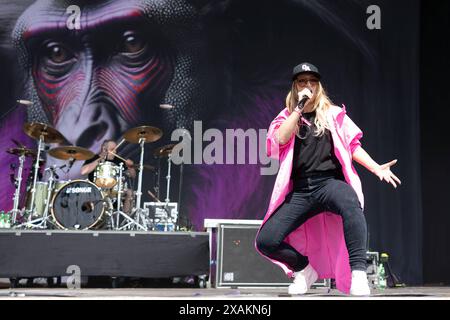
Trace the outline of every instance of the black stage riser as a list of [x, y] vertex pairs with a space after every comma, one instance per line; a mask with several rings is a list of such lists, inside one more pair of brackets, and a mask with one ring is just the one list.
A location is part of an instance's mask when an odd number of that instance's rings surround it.
[[81, 231], [77, 232], [67, 231], [13, 231], [0, 231], [0, 277], [14, 278], [19, 277], [41, 277], [68, 276], [67, 268], [72, 265], [80, 266], [81, 276], [114, 276], [156, 278], [168, 278], [178, 276], [200, 275], [209, 274], [209, 240], [208, 233], [196, 232], [135, 232]]

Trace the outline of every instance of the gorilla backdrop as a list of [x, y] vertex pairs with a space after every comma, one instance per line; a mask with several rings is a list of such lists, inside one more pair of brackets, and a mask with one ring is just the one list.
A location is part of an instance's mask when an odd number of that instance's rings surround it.
[[[211, 127], [225, 133], [227, 129], [266, 130], [271, 121], [284, 107], [284, 100], [289, 89], [292, 66], [307, 60], [318, 66], [323, 76], [323, 83], [335, 104], [345, 104], [348, 113], [364, 132], [363, 146], [380, 164], [396, 158], [400, 161], [393, 171], [402, 179], [402, 186], [395, 190], [358, 166], [366, 199], [366, 213], [369, 229], [369, 249], [391, 253], [394, 272], [410, 285], [422, 282], [422, 240], [419, 151], [418, 90], [419, 1], [289, 0], [231, 0], [227, 1], [187, 0], [8, 1], [0, 0], [0, 108], [2, 116], [0, 132], [0, 209], [11, 210], [14, 187], [10, 180], [19, 160], [4, 151], [13, 146], [12, 138], [34, 149], [37, 143], [23, 133], [24, 122], [35, 121], [48, 123], [64, 135], [67, 144], [81, 146], [97, 153], [104, 138], [119, 140], [126, 130], [143, 124], [162, 128], [164, 138], [146, 145], [145, 164], [158, 165], [152, 153], [156, 148], [171, 143], [172, 130], [185, 128], [205, 146], [219, 136], [197, 136]], [[204, 218], [263, 219], [276, 175], [261, 175], [263, 156], [252, 162], [246, 153], [245, 163], [223, 164], [217, 156], [215, 163], [184, 164], [181, 184], [178, 164], [173, 166], [170, 199], [181, 203], [180, 216], [196, 230], [202, 229]], [[156, 171], [147, 171], [144, 176], [144, 201], [151, 201], [145, 190], [152, 190], [165, 199], [167, 165], [161, 160], [160, 189], [155, 191]], [[139, 147], [126, 143], [118, 150], [121, 155], [139, 161]], [[65, 180], [78, 178], [82, 163], [78, 160], [67, 174], [61, 173], [60, 178]], [[15, 99], [28, 99], [34, 103], [31, 107], [15, 106]], [[59, 160], [47, 156], [46, 165], [60, 164]], [[369, 5], [377, 5], [380, 10], [375, 19]], [[202, 131], [196, 131], [193, 121], [201, 121]], [[27, 159], [24, 175], [29, 175], [31, 164]], [[172, 109], [160, 108], [170, 104]]]

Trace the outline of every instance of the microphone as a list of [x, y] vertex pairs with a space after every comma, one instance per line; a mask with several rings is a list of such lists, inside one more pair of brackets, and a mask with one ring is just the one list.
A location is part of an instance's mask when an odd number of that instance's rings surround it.
[[303, 109], [304, 107], [304, 105], [309, 98], [308, 96], [304, 95], [300, 101], [299, 101], [297, 106], [299, 109]]
[[18, 103], [26, 106], [31, 106], [32, 104], [32, 102], [28, 100], [24, 100], [20, 99], [15, 101]]
[[[297, 108], [298, 108], [302, 110], [304, 108], [304, 104], [305, 104], [308, 99], [309, 101], [309, 97], [305, 94], [306, 95], [303, 95], [302, 99], [298, 101]], [[312, 95], [312, 91], [309, 89], [308, 89], [310, 92]]]

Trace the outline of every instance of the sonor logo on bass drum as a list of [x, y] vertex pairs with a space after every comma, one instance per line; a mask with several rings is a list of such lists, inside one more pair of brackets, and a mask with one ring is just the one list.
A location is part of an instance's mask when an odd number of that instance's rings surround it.
[[68, 188], [65, 193], [69, 194], [72, 193], [90, 193], [92, 192], [92, 188], [90, 187], [74, 187], [72, 188]]

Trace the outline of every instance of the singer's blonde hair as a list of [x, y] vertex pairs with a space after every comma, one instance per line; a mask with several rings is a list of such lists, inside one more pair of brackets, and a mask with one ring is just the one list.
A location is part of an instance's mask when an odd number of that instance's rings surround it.
[[[316, 128], [315, 132], [315, 136], [321, 136], [325, 133], [328, 128], [329, 131], [329, 125], [327, 119], [327, 113], [329, 109], [333, 104], [322, 85], [320, 81], [319, 81], [317, 89], [317, 94], [313, 98], [312, 102], [313, 106], [312, 111], [316, 111], [316, 116], [314, 122]], [[297, 86], [295, 79], [292, 84], [291, 90], [288, 94], [286, 98], [286, 106], [291, 114], [298, 104], [298, 95], [299, 91], [297, 88]]]

